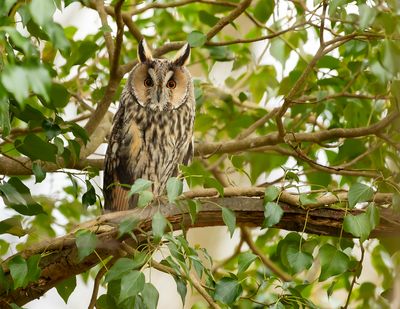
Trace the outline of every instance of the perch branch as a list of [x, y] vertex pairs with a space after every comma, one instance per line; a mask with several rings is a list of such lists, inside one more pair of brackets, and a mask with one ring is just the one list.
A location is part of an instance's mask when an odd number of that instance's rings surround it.
[[[160, 211], [169, 221], [174, 230], [186, 229], [196, 227], [224, 225], [220, 207], [226, 207], [235, 212], [237, 224], [260, 226], [264, 220], [264, 204], [261, 198], [262, 194], [255, 194], [250, 197], [200, 198], [201, 208], [198, 213], [196, 222], [192, 225], [189, 212], [182, 207], [178, 207], [169, 204], [162, 207], [152, 207], [105, 214], [82, 224], [75, 229], [88, 229], [95, 233], [98, 239], [96, 254], [91, 254], [82, 261], [78, 261], [74, 230], [69, 234], [37, 244], [19, 253], [24, 259], [36, 254], [41, 254], [40, 267], [42, 271], [39, 280], [29, 283], [26, 287], [7, 292], [0, 286], [0, 306], [7, 308], [7, 304], [14, 303], [21, 306], [30, 301], [41, 296], [58, 283], [72, 276], [82, 273], [99, 263], [99, 258], [103, 259], [119, 254], [120, 242], [126, 239], [118, 237], [118, 229], [119, 223], [132, 215], [141, 222], [139, 226], [140, 232], [134, 231], [137, 241], [132, 241], [131, 246], [136, 247], [147, 240], [147, 235], [143, 235], [143, 232], [151, 232], [152, 218], [156, 211]], [[339, 236], [342, 231], [342, 225], [346, 212], [342, 209], [323, 207], [325, 208], [307, 210], [282, 202], [284, 193], [279, 203], [284, 212], [281, 221], [273, 227], [296, 231], [303, 231], [307, 217], [307, 224], [304, 232], [322, 235]], [[370, 237], [384, 236], [392, 237], [400, 233], [400, 217], [388, 209], [380, 209], [381, 217], [380, 223], [371, 233]], [[10, 276], [6, 260], [2, 265], [6, 276]], [[347, 212], [356, 215], [363, 211], [354, 209]], [[343, 237], [353, 237], [347, 233], [343, 233]], [[385, 199], [390, 202], [391, 197]], [[254, 189], [249, 191], [257, 192]]]

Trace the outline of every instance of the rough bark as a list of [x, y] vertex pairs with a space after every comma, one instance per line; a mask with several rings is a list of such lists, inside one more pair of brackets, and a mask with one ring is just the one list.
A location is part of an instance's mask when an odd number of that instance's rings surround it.
[[[7, 308], [11, 302], [21, 306], [36, 298], [38, 298], [60, 282], [70, 277], [84, 272], [100, 262], [100, 259], [105, 259], [110, 256], [116, 256], [121, 254], [120, 242], [126, 238], [117, 239], [118, 233], [118, 224], [127, 217], [134, 216], [139, 219], [141, 232], [135, 230], [137, 242], [129, 238], [130, 245], [134, 247], [145, 240], [146, 236], [142, 233], [151, 231], [151, 223], [154, 213], [159, 209], [170, 222], [174, 230], [185, 229], [194, 227], [215, 226], [224, 225], [220, 206], [229, 208], [235, 212], [238, 225], [261, 226], [264, 219], [264, 213], [263, 200], [259, 197], [227, 197], [223, 198], [201, 198], [201, 209], [194, 224], [192, 222], [185, 206], [179, 207], [170, 205], [105, 214], [93, 220], [83, 223], [68, 235], [45, 241], [19, 253], [25, 258], [35, 254], [42, 254], [40, 265], [42, 272], [39, 280], [31, 283], [26, 288], [20, 288], [7, 294], [5, 290], [0, 287], [0, 308]], [[352, 236], [342, 231], [342, 223], [346, 212], [344, 209], [324, 208], [311, 209], [307, 210], [280, 201], [284, 214], [281, 221], [274, 227], [292, 231], [302, 231], [322, 235], [350, 237]], [[87, 257], [82, 261], [78, 262], [74, 233], [79, 229], [89, 229], [97, 235], [99, 242], [96, 252]], [[381, 209], [381, 218], [380, 223], [372, 233], [370, 237], [396, 237], [400, 232], [400, 216], [394, 214], [388, 209]], [[7, 261], [1, 266], [8, 277]], [[358, 214], [362, 210], [352, 210], [347, 213]]]

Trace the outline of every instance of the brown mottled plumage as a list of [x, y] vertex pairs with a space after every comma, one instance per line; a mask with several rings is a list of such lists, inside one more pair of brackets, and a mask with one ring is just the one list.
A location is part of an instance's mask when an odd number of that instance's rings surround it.
[[154, 59], [145, 41], [140, 41], [138, 51], [139, 62], [132, 70], [120, 99], [120, 105], [114, 119], [105, 160], [105, 169], [103, 190], [105, 199], [105, 209], [111, 211], [118, 211], [136, 207], [138, 197], [134, 196], [128, 199], [129, 187], [120, 184], [132, 185], [139, 178], [147, 179], [153, 182], [152, 192], [156, 197], [164, 193], [167, 179], [178, 174], [178, 164], [188, 164], [193, 154], [193, 147], [192, 140], [195, 111], [195, 103], [193, 85], [190, 72], [184, 67], [190, 55], [190, 48], [187, 43], [177, 54], [173, 60], [159, 59]]

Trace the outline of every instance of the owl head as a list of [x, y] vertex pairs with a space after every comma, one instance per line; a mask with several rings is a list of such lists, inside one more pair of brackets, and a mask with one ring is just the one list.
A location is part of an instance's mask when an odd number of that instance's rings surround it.
[[165, 111], [177, 109], [188, 100], [193, 90], [191, 75], [184, 65], [188, 62], [190, 55], [190, 47], [187, 43], [180, 49], [172, 60], [153, 58], [152, 54], [145, 40], [141, 40], [138, 47], [138, 58], [139, 62], [132, 70], [129, 77], [127, 87], [129, 91], [140, 105], [145, 108], [156, 111]]

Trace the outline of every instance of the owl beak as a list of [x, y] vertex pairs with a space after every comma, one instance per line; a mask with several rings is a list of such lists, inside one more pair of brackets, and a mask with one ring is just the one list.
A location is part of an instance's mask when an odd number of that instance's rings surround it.
[[157, 88], [157, 102], [160, 103], [161, 93], [162, 92], [160, 87], [158, 90]]

